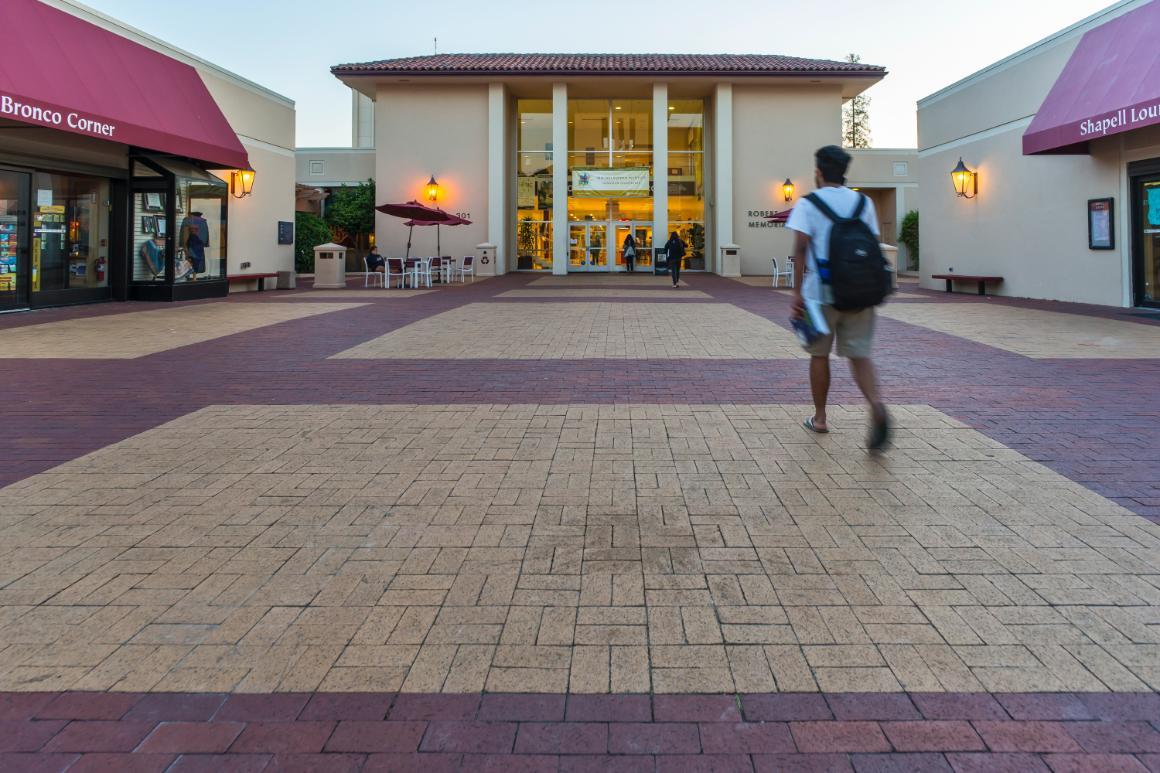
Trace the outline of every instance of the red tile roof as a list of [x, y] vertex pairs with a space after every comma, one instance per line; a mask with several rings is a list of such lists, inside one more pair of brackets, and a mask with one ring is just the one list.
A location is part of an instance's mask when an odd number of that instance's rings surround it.
[[834, 74], [850, 76], [882, 76], [886, 68], [871, 65], [777, 55], [739, 54], [530, 54], [499, 53], [495, 54], [444, 54], [335, 65], [331, 71], [336, 75], [369, 75], [392, 74], [425, 75], [629, 75], [793, 75]]

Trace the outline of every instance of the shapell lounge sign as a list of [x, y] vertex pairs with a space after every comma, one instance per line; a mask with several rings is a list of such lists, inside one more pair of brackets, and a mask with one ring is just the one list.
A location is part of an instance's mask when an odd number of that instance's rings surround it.
[[1079, 134], [1082, 139], [1089, 139], [1093, 137], [1101, 137], [1152, 124], [1160, 121], [1160, 102], [1154, 104], [1122, 108], [1112, 113], [1096, 118], [1089, 118], [1079, 123]]

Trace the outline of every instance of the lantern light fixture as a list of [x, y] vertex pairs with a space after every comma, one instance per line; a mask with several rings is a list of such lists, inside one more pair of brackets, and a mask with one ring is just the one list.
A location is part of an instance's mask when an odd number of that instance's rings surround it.
[[790, 202], [793, 198], [795, 190], [795, 184], [787, 177], [782, 186], [782, 193], [786, 202]]
[[978, 192], [978, 173], [969, 169], [964, 163], [961, 156], [958, 163], [951, 173], [953, 186], [956, 192], [957, 196], [969, 199], [976, 197]]
[[231, 183], [232, 193], [235, 198], [241, 199], [251, 195], [255, 178], [255, 172], [252, 170], [243, 170], [239, 169], [232, 172], [232, 178]]
[[429, 201], [433, 202], [437, 201], [440, 191], [440, 187], [435, 177], [432, 174], [426, 186], [426, 196]]

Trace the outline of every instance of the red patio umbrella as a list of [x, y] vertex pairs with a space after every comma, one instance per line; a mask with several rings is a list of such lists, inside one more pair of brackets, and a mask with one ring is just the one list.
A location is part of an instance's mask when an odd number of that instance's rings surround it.
[[772, 222], [777, 223], [785, 224], [788, 220], [793, 208], [791, 208], [775, 213], [767, 218], [766, 219]]
[[[392, 216], [407, 220], [412, 229], [415, 224], [430, 225], [445, 222], [455, 217], [440, 209], [429, 207], [415, 200], [413, 200], [400, 204], [387, 204], [376, 206], [376, 210]], [[411, 245], [411, 233], [409, 230], [406, 256], [409, 257]]]
[[439, 227], [444, 225], [449, 226], [470, 225], [471, 221], [446, 212], [438, 208], [434, 208], [434, 212], [442, 214], [446, 219], [430, 220], [413, 219], [403, 223], [412, 228], [416, 226], [436, 226], [437, 232], [437, 253], [441, 253], [441, 236]]

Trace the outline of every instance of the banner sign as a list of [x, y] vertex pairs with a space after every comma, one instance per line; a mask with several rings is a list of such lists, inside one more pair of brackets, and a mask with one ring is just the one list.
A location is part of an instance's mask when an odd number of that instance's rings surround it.
[[650, 194], [650, 174], [648, 168], [577, 168], [572, 170], [572, 196], [600, 198], [607, 197], [630, 198], [647, 198]]

